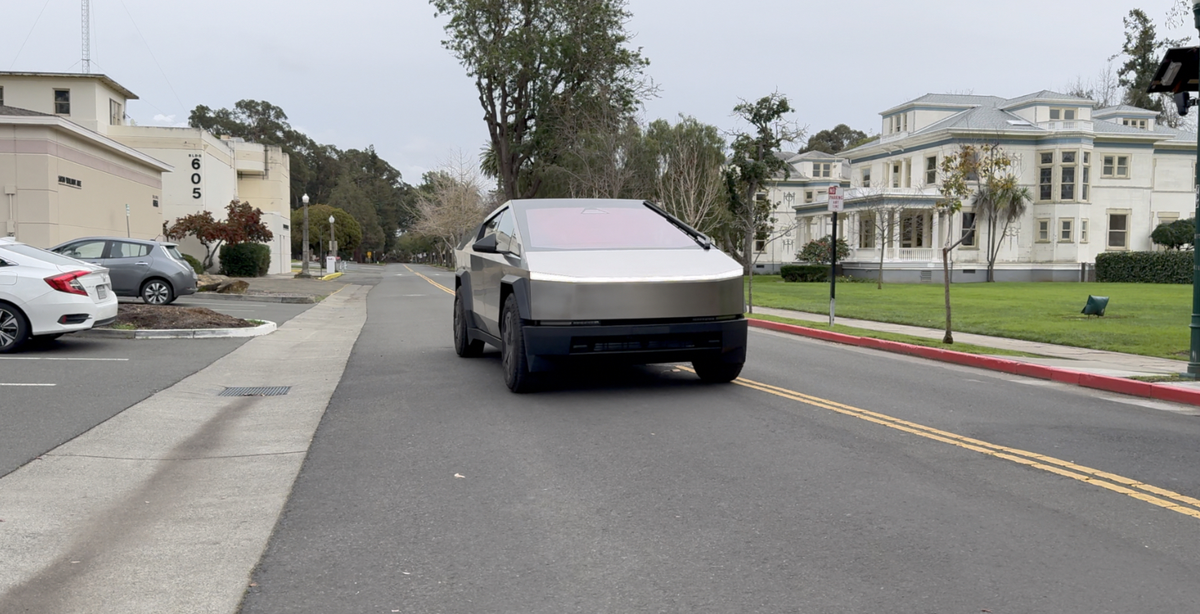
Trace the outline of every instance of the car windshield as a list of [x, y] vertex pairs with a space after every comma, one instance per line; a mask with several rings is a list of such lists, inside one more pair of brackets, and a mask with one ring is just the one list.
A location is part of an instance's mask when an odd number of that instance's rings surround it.
[[530, 250], [689, 249], [701, 249], [694, 239], [664, 217], [642, 203], [617, 201], [582, 204], [578, 206], [530, 205], [519, 211], [519, 220], [525, 247]]
[[60, 255], [56, 253], [47, 251], [24, 244], [11, 244], [7, 243], [0, 246], [0, 250], [7, 250], [16, 254], [37, 259], [51, 264], [58, 265], [78, 267], [84, 264], [78, 260]]

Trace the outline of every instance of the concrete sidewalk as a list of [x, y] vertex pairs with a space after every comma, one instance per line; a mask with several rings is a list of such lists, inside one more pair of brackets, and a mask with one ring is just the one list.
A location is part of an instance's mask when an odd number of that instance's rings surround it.
[[[0, 479], [0, 612], [225, 614], [235, 611], [284, 506], [316, 430], [364, 324], [369, 287], [353, 285], [288, 321], [272, 335], [255, 338], [197, 373], [165, 389]], [[264, 387], [291, 387], [278, 396], [257, 396]], [[237, 397], [222, 394], [238, 386], [252, 389]]]
[[[917, 356], [930, 359], [1142, 397], [1200, 406], [1200, 381], [1178, 381], [1151, 383], [1129, 378], [1144, 376], [1169, 376], [1186, 372], [1187, 362], [1136, 355], [955, 332], [954, 341], [988, 347], [1038, 354], [1038, 357], [997, 356], [970, 354], [949, 350], [831, 332], [826, 330], [752, 319], [751, 326], [857, 346]], [[845, 318], [837, 318], [836, 323], [846, 326], [934, 339], [939, 339], [944, 335], [942, 330]], [[789, 318], [801, 321], [828, 323], [828, 315], [755, 307], [755, 313]]]

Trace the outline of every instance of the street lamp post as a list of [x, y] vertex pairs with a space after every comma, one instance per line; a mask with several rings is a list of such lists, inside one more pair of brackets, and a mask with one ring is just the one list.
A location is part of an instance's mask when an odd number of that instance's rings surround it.
[[301, 272], [297, 276], [305, 279], [311, 277], [309, 270], [310, 251], [309, 242], [309, 219], [308, 212], [309, 196], [305, 193], [301, 199], [303, 206], [303, 259]]
[[337, 250], [337, 246], [334, 229], [335, 217], [331, 214], [329, 218], [330, 228], [330, 250], [333, 257], [333, 261], [334, 270], [328, 272], [332, 273], [336, 272]]
[[[1194, 185], [1196, 191], [1196, 198], [1194, 216], [1195, 223], [1193, 241], [1194, 262], [1193, 281], [1193, 299], [1192, 314], [1190, 324], [1190, 344], [1188, 374], [1194, 379], [1200, 379], [1200, 142], [1198, 142], [1197, 153], [1196, 179]], [[1194, 26], [1200, 31], [1200, 0], [1193, 0]], [[1184, 106], [1182, 113], [1186, 114], [1188, 105], [1185, 91]], [[1200, 77], [1200, 69], [1194, 76]]]
[[[1200, 90], [1200, 47], [1168, 48], [1146, 91], [1153, 94], [1158, 93], [1172, 96], [1180, 116], [1186, 116], [1190, 107], [1197, 104], [1188, 93]], [[1196, 174], [1193, 187], [1195, 194], [1193, 249], [1193, 300], [1190, 324], [1190, 342], [1189, 361], [1186, 376], [1200, 380], [1200, 146], [1198, 146]], [[1200, 31], [1200, 0], [1192, 0], [1195, 27]]]

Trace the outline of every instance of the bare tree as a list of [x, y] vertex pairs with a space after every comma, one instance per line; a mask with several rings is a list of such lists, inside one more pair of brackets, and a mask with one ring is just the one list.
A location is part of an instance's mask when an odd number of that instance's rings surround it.
[[467, 162], [467, 158], [461, 153], [440, 169], [426, 174], [425, 181], [418, 192], [417, 205], [417, 221], [413, 229], [417, 234], [433, 239], [438, 247], [442, 262], [446, 263], [457, 245], [483, 218], [491, 209], [490, 205], [494, 202], [485, 191], [484, 183], [478, 171]]
[[1077, 76], [1073, 82], [1067, 84], [1065, 93], [1070, 95], [1093, 100], [1096, 108], [1106, 108], [1119, 104], [1124, 97], [1124, 92], [1119, 83], [1113, 63], [1111, 58], [1104, 68], [1099, 71], [1096, 76], [1091, 79], [1086, 80], [1081, 76]]
[[877, 289], [882, 289], [882, 279], [887, 246], [898, 231], [900, 223], [900, 217], [904, 207], [900, 204], [880, 199], [879, 202], [860, 209], [860, 234], [871, 238], [873, 243], [879, 246], [879, 256], [877, 274]]
[[685, 117], [673, 128], [660, 120], [649, 127], [648, 136], [655, 137], [659, 145], [657, 155], [657, 171], [655, 177], [655, 191], [661, 205], [669, 212], [693, 227], [707, 234], [712, 234], [728, 211], [722, 205], [726, 197], [722, 165], [724, 161], [723, 144], [715, 127], [703, 125], [694, 119]]

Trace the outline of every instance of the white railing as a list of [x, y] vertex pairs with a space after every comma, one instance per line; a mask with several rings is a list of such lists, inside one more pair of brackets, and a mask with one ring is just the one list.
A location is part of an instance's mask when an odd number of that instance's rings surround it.
[[[889, 248], [886, 253], [884, 262], [930, 262], [940, 257], [935, 249], [929, 248]], [[880, 258], [880, 248], [852, 248], [850, 260], [859, 261], [878, 262]]]
[[1078, 120], [1057, 120], [1055, 121], [1038, 122], [1038, 127], [1053, 131], [1071, 131], [1094, 132], [1094, 124], [1092, 121]]

